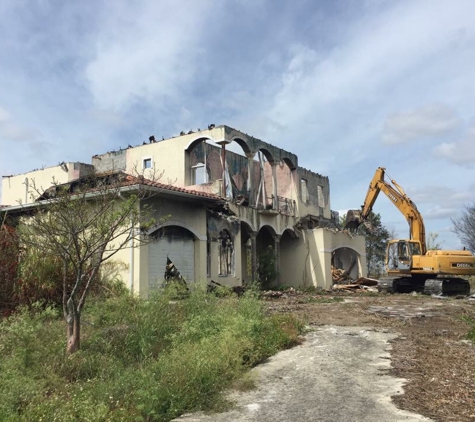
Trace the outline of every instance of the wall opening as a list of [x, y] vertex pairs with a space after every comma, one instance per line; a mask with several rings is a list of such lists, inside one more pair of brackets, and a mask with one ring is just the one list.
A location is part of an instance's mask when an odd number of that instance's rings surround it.
[[191, 167], [192, 172], [191, 176], [191, 182], [193, 185], [197, 185], [207, 183], [210, 179], [209, 170], [206, 166], [205, 164], [200, 162], [196, 164]]
[[219, 250], [219, 276], [232, 276], [234, 273], [234, 243], [230, 233], [224, 229], [220, 231], [218, 238]]
[[344, 270], [345, 274], [352, 279], [360, 278], [358, 261], [359, 255], [355, 250], [346, 247], [342, 247], [335, 250], [332, 254], [332, 267], [336, 269]]
[[303, 203], [308, 204], [309, 202], [308, 182], [307, 179], [301, 178], [300, 181], [300, 187], [301, 199]]

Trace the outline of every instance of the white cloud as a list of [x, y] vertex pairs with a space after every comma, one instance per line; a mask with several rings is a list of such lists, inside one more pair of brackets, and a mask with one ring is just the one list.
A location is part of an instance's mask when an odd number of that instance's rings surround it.
[[[269, 83], [265, 86], [278, 87], [268, 102], [268, 92], [264, 100], [254, 105], [246, 113], [250, 121], [257, 115], [264, 115], [271, 121], [280, 122], [281, 131], [270, 125], [257, 134], [266, 138], [283, 140], [301, 156], [302, 164], [315, 166], [321, 172], [334, 173], [342, 161], [358, 163], [378, 153], [374, 146], [381, 137], [381, 129], [388, 115], [392, 115], [398, 110], [415, 110], [419, 104], [432, 104], [412, 125], [407, 122], [397, 131], [395, 121], [389, 126], [393, 131], [393, 142], [407, 136], [448, 132], [456, 128], [460, 111], [469, 101], [466, 97], [466, 86], [474, 79], [460, 68], [467, 69], [473, 64], [473, 54], [466, 54], [467, 43], [457, 43], [462, 28], [465, 40], [474, 40], [475, 33], [471, 11], [475, 11], [472, 3], [420, 2], [403, 1], [379, 7], [366, 3], [364, 12], [349, 20], [345, 30], [334, 39], [331, 46], [320, 40], [291, 39], [285, 50], [284, 60], [280, 63], [281, 71], [269, 74], [269, 80], [279, 79], [279, 83]], [[355, 146], [361, 151], [361, 159], [354, 160]], [[431, 123], [443, 114], [443, 120], [431, 127]], [[318, 154], [309, 155], [306, 151], [317, 147]], [[446, 101], [447, 106], [435, 106]]]
[[475, 128], [471, 128], [466, 136], [463, 140], [455, 142], [445, 142], [440, 144], [433, 149], [433, 154], [438, 157], [442, 158], [456, 165], [473, 168], [475, 164]]
[[452, 207], [448, 207], [437, 205], [435, 206], [430, 208], [426, 210], [424, 214], [424, 218], [425, 220], [436, 219], [448, 219], [452, 218], [456, 216], [459, 210], [458, 208]]
[[6, 110], [4, 108], [0, 107], [0, 124], [3, 123], [7, 123], [11, 118], [11, 117], [10, 113]]
[[89, 111], [88, 115], [95, 120], [99, 122], [104, 123], [112, 127], [120, 127], [125, 124], [124, 120], [126, 119], [119, 113], [114, 112], [110, 110], [97, 109], [93, 109]]
[[[338, 48], [321, 52], [307, 45], [293, 45], [290, 50], [291, 58], [282, 78], [283, 86], [277, 98], [281, 100], [277, 106], [286, 104], [285, 108], [293, 108], [299, 113], [305, 110], [307, 114], [313, 111], [307, 107], [309, 102], [325, 103], [336, 100], [358, 100], [360, 104], [384, 94], [378, 90], [383, 86], [392, 90], [395, 83], [402, 84], [401, 78], [408, 71], [435, 59], [434, 54], [449, 47], [453, 37], [447, 36], [459, 28], [470, 27], [473, 21], [461, 3], [454, 7], [437, 8], [426, 2], [402, 2], [380, 14], [371, 12], [363, 18], [354, 22], [348, 36]], [[298, 99], [297, 103], [287, 100]], [[468, 35], [473, 35], [473, 29]], [[360, 96], [363, 91], [366, 96]]]
[[159, 2], [139, 2], [114, 8], [106, 21], [102, 23], [96, 45], [96, 58], [87, 65], [86, 73], [91, 91], [96, 104], [102, 108], [121, 109], [135, 102], [145, 101], [160, 106], [165, 100], [172, 101], [185, 89], [195, 71], [199, 70], [200, 55], [203, 51], [199, 43], [208, 25], [212, 23], [208, 1], [176, 1], [168, 0]]
[[433, 203], [443, 203], [445, 207], [449, 206], [452, 207], [457, 206], [469, 200], [473, 197], [473, 186], [468, 186], [466, 190], [446, 185], [442, 181], [440, 185], [426, 185], [414, 187], [409, 190], [408, 194], [416, 204]]
[[385, 120], [382, 137], [382, 142], [386, 144], [399, 144], [430, 137], [439, 137], [448, 133], [460, 126], [461, 122], [454, 110], [445, 105], [439, 104], [431, 104], [414, 110], [393, 114]]
[[5, 109], [0, 107], [0, 142], [4, 140], [6, 144], [11, 141], [26, 141], [31, 139], [37, 136], [36, 132], [15, 122], [10, 113]]

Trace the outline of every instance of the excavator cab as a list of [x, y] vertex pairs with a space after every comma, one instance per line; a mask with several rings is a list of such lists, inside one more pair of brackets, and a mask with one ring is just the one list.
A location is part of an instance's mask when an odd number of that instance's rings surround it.
[[414, 255], [421, 255], [421, 247], [420, 242], [412, 240], [399, 239], [389, 241], [387, 248], [386, 259], [386, 264], [388, 271], [406, 271], [411, 270], [412, 264], [412, 259]]

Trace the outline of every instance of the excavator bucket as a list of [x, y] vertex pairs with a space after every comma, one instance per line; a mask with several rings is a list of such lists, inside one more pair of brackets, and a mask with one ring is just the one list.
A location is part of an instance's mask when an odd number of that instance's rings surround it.
[[346, 216], [346, 220], [345, 224], [343, 228], [344, 230], [348, 230], [353, 232], [357, 232], [356, 231], [362, 222], [361, 214], [361, 210], [348, 210]]

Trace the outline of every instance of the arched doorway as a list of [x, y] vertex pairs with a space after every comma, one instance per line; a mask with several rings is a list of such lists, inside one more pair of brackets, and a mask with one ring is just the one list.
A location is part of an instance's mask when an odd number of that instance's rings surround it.
[[335, 249], [332, 253], [332, 269], [343, 270], [345, 275], [346, 276], [352, 279], [358, 278], [361, 274], [359, 274], [359, 267], [358, 262], [359, 254], [354, 250], [348, 247], [343, 247]]
[[302, 244], [292, 229], [286, 229], [280, 239], [280, 283], [287, 286], [298, 285], [302, 281], [298, 278], [302, 276], [302, 270], [299, 266], [299, 256], [302, 252], [299, 248]]
[[178, 226], [166, 226], [155, 231], [151, 236], [151, 241], [148, 246], [148, 261], [149, 283], [149, 290], [156, 290], [163, 282], [168, 258], [172, 261], [176, 268], [184, 279], [188, 282], [194, 281], [194, 269], [195, 265], [194, 260], [195, 253], [194, 249], [195, 243], [195, 238], [193, 234], [185, 228]]
[[276, 231], [270, 226], [263, 226], [259, 231], [256, 238], [257, 252], [257, 279], [263, 289], [268, 289], [276, 285], [278, 281], [279, 270], [278, 251], [276, 248]]

